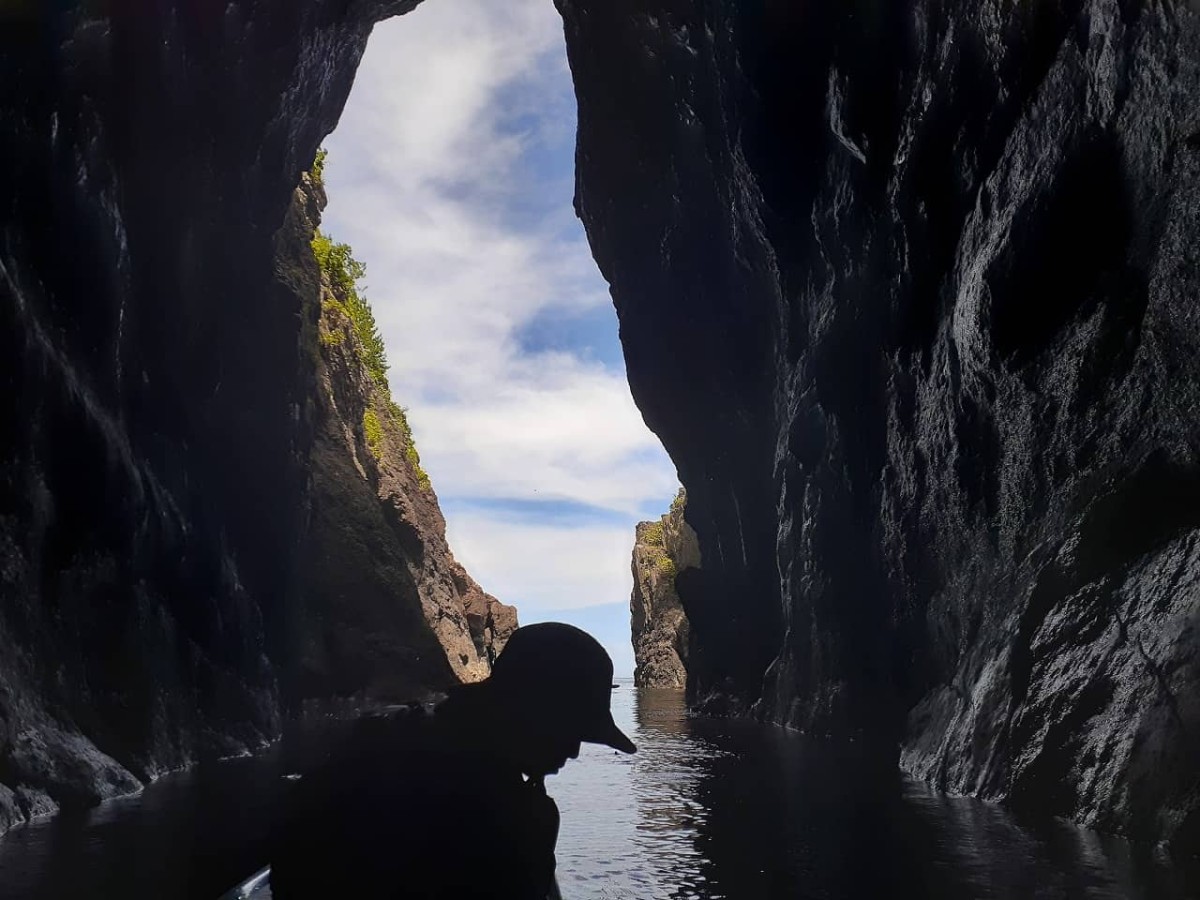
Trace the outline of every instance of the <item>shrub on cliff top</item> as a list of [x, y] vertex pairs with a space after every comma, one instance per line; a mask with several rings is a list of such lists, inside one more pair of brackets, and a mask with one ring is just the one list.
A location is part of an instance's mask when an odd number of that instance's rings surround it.
[[686, 507], [686, 490], [681, 486], [670, 506], [670, 513], [677, 515], [682, 513]]
[[664, 530], [662, 521], [647, 524], [643, 531], [643, 539], [646, 544], [657, 546], [663, 545], [664, 541]]

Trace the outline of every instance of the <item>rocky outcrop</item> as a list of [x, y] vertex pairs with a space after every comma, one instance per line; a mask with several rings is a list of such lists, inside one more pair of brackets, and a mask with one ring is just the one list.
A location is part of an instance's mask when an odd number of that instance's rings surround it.
[[686, 685], [688, 649], [688, 623], [676, 586], [677, 579], [695, 577], [688, 570], [699, 568], [701, 560], [695, 533], [683, 518], [687, 495], [681, 490], [669, 512], [658, 521], [637, 523], [632, 558], [633, 587], [630, 604], [632, 640], [635, 659], [634, 682], [640, 687], [682, 688]]
[[[337, 689], [343, 674], [317, 653], [313, 667], [296, 655], [321, 604], [303, 591], [310, 506], [308, 461], [322, 424], [317, 416], [316, 267], [295, 262], [305, 223], [293, 204], [293, 189], [340, 113], [373, 22], [415, 7], [415, 0], [235, 0], [220, 4], [7, 4], [0, 13], [0, 444], [0, 826], [62, 806], [89, 805], [203, 756], [243, 752], [278, 733], [283, 697], [314, 692], [321, 677]], [[455, 667], [423, 659], [398, 673], [393, 688], [452, 677]], [[454, 588], [470, 607], [483, 643], [459, 641], [469, 658], [485, 653], [488, 619], [470, 589]], [[379, 516], [378, 490], [406, 480], [403, 472], [363, 466]], [[366, 637], [343, 648], [375, 660], [400, 660], [401, 648], [365, 647]], [[441, 581], [462, 579], [452, 563], [443, 559]], [[378, 673], [345, 682], [386, 686]], [[410, 620], [394, 610], [387, 626]]]
[[1200, 429], [1200, 323], [1193, 300], [1200, 288], [1200, 33], [1194, 4], [1104, 0], [745, 4], [724, 0], [560, 0], [579, 105], [577, 208], [615, 300], [634, 398], [676, 463], [706, 566], [680, 593], [692, 627], [688, 686], [695, 701], [722, 695], [736, 708], [806, 729], [866, 735], [932, 784], [1120, 832], [1200, 847]]
[[[309, 526], [302, 545], [303, 620], [295, 623], [300, 650], [293, 656], [300, 672], [294, 682], [302, 697], [361, 694], [377, 699], [411, 699], [428, 690], [486, 678], [493, 660], [517, 625], [515, 610], [482, 591], [453, 557], [446, 540], [444, 520], [428, 476], [423, 471], [404, 410], [393, 401], [386, 383], [375, 380], [365, 363], [364, 347], [348, 313], [349, 299], [324, 276], [317, 305], [317, 348]], [[305, 175], [295, 197], [307, 225], [299, 252], [312, 256], [310, 243], [325, 200], [321, 182]]]
[[493, 596], [485, 592], [466, 572], [461, 566], [455, 562], [449, 566], [454, 587], [461, 600], [471, 638], [481, 661], [486, 661], [488, 671], [514, 631], [519, 627], [517, 608], [502, 603]]

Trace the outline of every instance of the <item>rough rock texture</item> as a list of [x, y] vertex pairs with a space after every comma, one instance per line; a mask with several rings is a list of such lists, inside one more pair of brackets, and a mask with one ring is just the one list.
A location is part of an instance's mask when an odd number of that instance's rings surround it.
[[721, 694], [735, 707], [807, 729], [869, 734], [933, 784], [1139, 836], [1175, 838], [1175, 847], [1200, 847], [1200, 289], [1200, 47], [1195, 3], [1118, 0], [742, 3], [729, 0], [559, 0], [580, 107], [577, 206], [614, 297], [634, 398], [677, 464], [705, 562], [701, 577], [680, 592], [692, 627], [689, 689], [699, 702]]
[[[376, 384], [363, 363], [362, 347], [343, 305], [345, 301], [325, 278], [310, 314], [319, 315], [317, 382], [311, 462], [312, 482], [310, 523], [303, 544], [303, 622], [297, 617], [296, 687], [304, 697], [364, 693], [376, 699], [411, 699], [428, 690], [486, 678], [493, 660], [516, 627], [516, 611], [484, 592], [455, 560], [447, 544], [444, 520], [432, 487], [422, 469], [403, 410], [392, 401], [386, 384]], [[296, 193], [296, 206], [307, 226], [299, 253], [313, 256], [309, 243], [325, 201], [323, 188], [306, 175]]]
[[275, 266], [277, 237], [299, 176], [338, 117], [373, 22], [414, 7], [414, 0], [234, 0], [228, 3], [86, 4], [7, 3], [0, 10], [0, 375], [0, 786], [0, 823], [126, 791], [204, 753], [229, 753], [260, 744], [279, 728], [279, 664], [290, 653], [290, 616], [299, 606], [300, 553], [307, 514], [307, 457], [311, 426], [304, 414], [315, 371], [301, 333], [303, 298]]
[[658, 521], [637, 523], [632, 557], [633, 587], [630, 604], [632, 641], [635, 659], [634, 684], [641, 687], [684, 688], [687, 677], [688, 622], [676, 588], [677, 579], [695, 577], [693, 570], [700, 567], [701, 559], [695, 533], [684, 519], [685, 495], [681, 491], [671, 510]]

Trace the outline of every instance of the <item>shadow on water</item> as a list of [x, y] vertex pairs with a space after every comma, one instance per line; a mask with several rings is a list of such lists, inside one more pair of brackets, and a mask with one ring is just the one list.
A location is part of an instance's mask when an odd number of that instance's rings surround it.
[[725, 723], [691, 722], [692, 734], [726, 751], [711, 758], [698, 782], [697, 799], [707, 814], [695, 837], [712, 897], [911, 898], [996, 898], [1000, 900], [1048, 900], [1052, 898], [1179, 898], [1195, 896], [1182, 882], [1182, 873], [1154, 861], [1153, 852], [1058, 821], [1025, 827], [999, 806], [941, 795], [894, 771], [880, 770], [855, 745], [811, 740], [797, 734]]
[[166, 900], [213, 900], [262, 864], [282, 784], [276, 751], [268, 756], [201, 765], [187, 772], [168, 776], [138, 796], [113, 800], [81, 815], [63, 815], [17, 828], [0, 839], [0, 898], [7, 900], [96, 900], [100, 898], [151, 898]]
[[265, 757], [201, 765], [188, 772], [169, 776], [137, 796], [111, 801], [85, 814], [64, 815], [16, 828], [0, 840], [0, 898], [31, 900], [82, 900], [86, 898], [178, 898], [182, 900], [212, 900], [261, 865], [270, 829], [279, 784], [276, 753]]
[[15, 828], [0, 839], [0, 900], [97, 900], [103, 898], [170, 900], [213, 900], [266, 863], [271, 832], [288, 783], [282, 777], [320, 754], [340, 724], [323, 721], [305, 725], [289, 724], [282, 741], [260, 756], [205, 762], [185, 772], [167, 775], [138, 795], [111, 801], [84, 813], [64, 814]]

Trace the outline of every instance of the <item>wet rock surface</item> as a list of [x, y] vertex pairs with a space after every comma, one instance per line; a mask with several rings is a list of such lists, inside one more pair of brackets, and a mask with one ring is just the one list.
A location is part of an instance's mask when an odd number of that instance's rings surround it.
[[630, 600], [631, 634], [635, 659], [634, 681], [637, 687], [664, 688], [684, 688], [687, 680], [688, 622], [675, 585], [679, 577], [694, 577], [690, 571], [699, 567], [701, 560], [695, 534], [684, 519], [685, 497], [682, 491], [670, 511], [658, 521], [637, 523], [632, 557], [633, 587]]
[[1186, 853], [1200, 846], [1200, 504], [1200, 321], [1193, 303], [1200, 287], [1200, 35], [1194, 4], [1071, 0], [1032, 4], [972, 2], [745, 4], [715, 0], [559, 0], [580, 107], [576, 205], [615, 300], [634, 398], [678, 466], [705, 566], [680, 592], [691, 626], [688, 686], [694, 701], [816, 730], [868, 736], [931, 784], [1149, 839], [1170, 838]]

